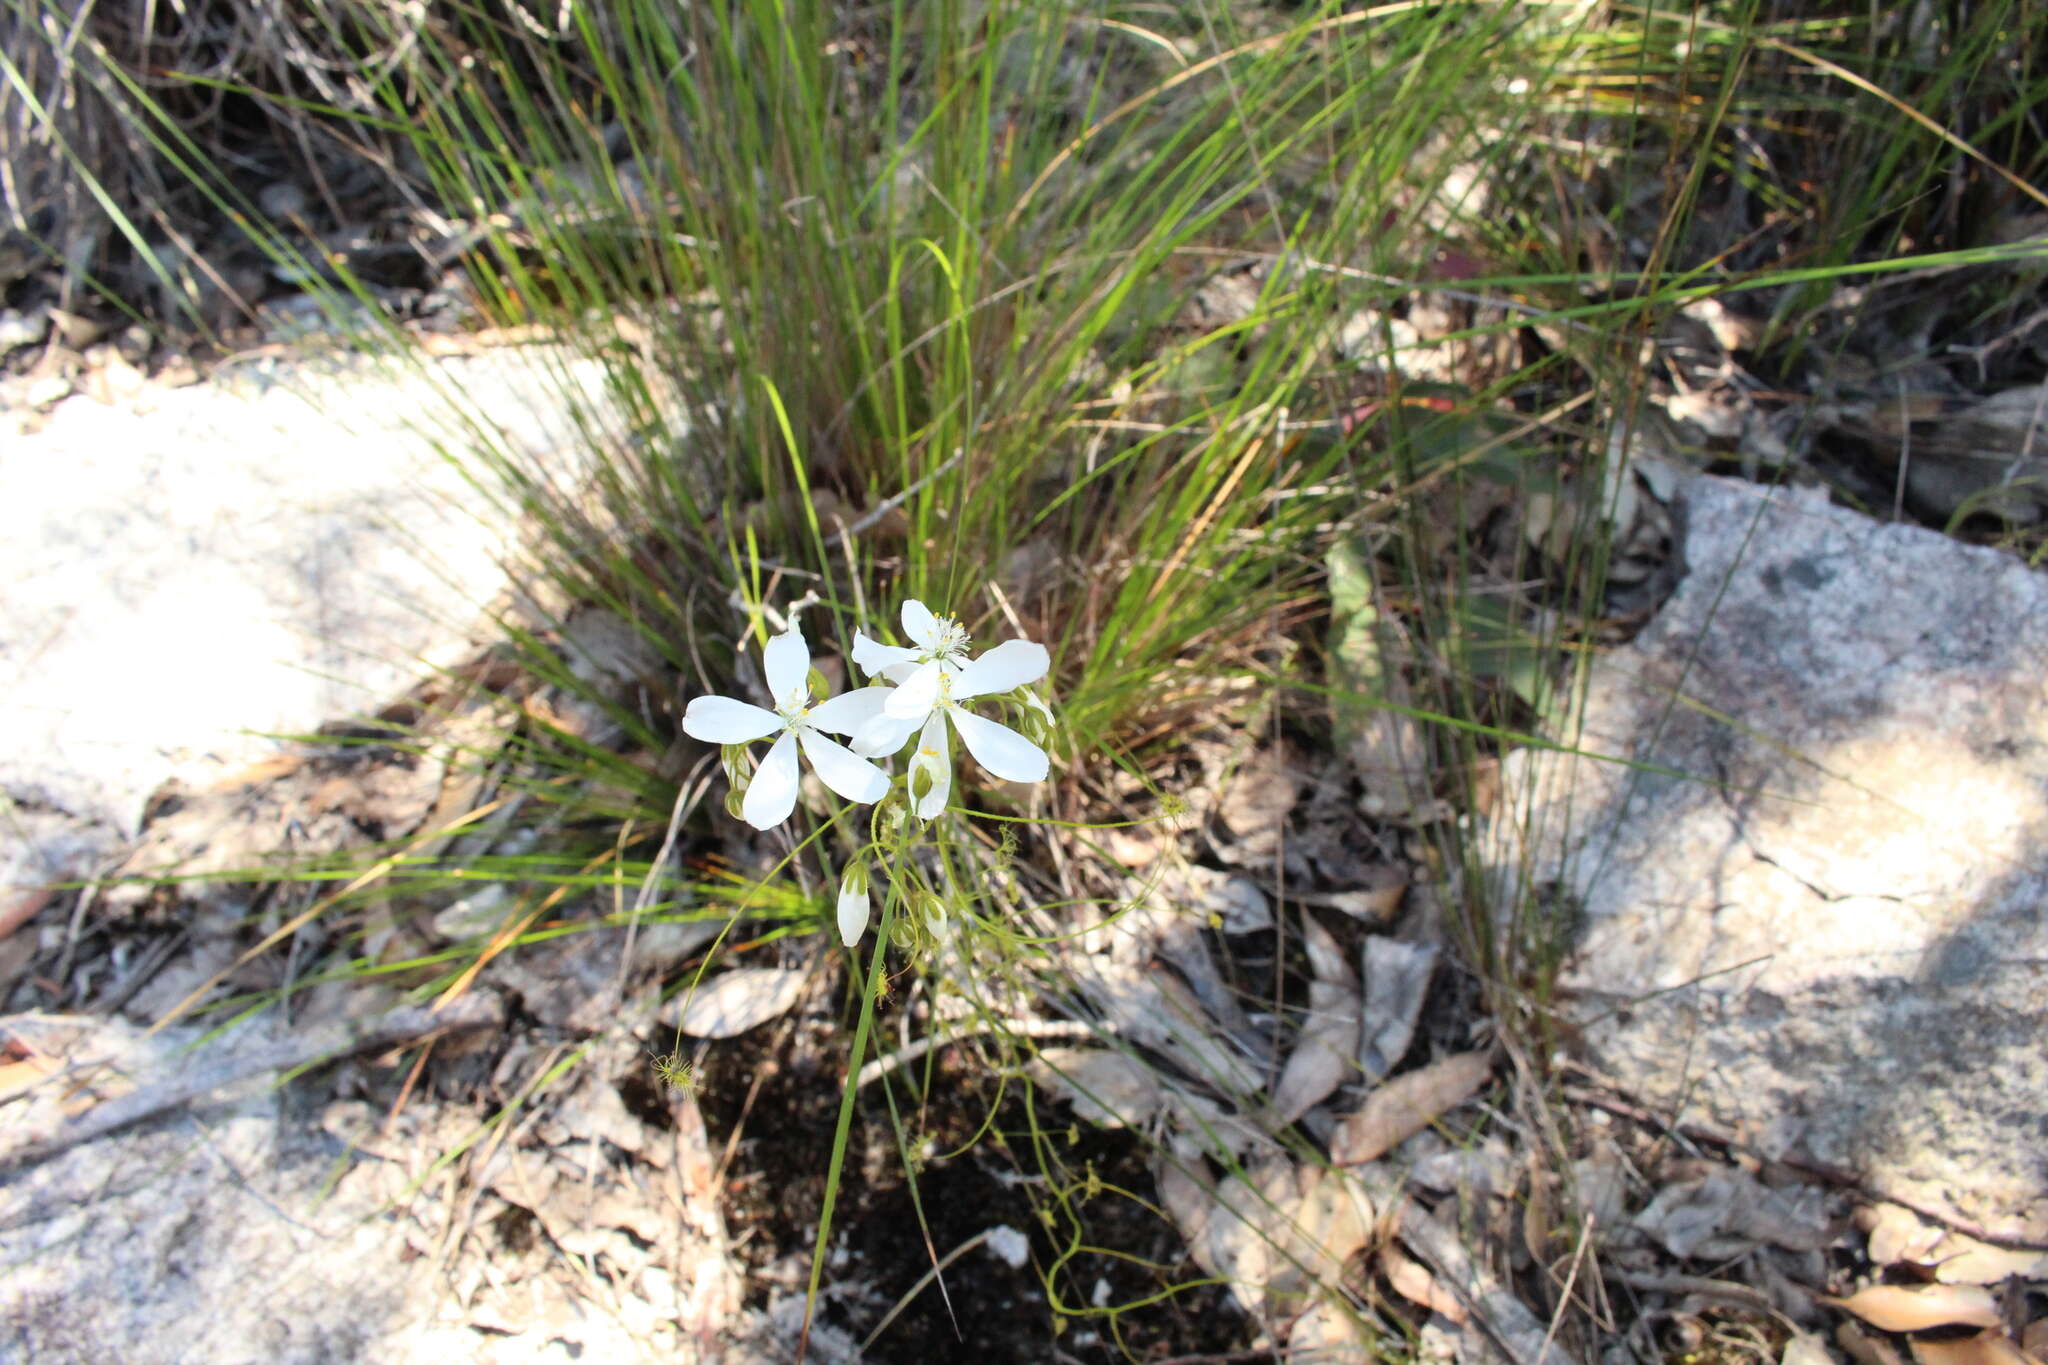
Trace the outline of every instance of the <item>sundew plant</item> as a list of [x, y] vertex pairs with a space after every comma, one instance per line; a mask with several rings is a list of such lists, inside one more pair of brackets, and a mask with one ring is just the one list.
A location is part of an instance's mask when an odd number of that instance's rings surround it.
[[[837, 857], [836, 925], [845, 948], [857, 952], [871, 924], [878, 893], [883, 907], [852, 1038], [812, 1272], [811, 1294], [816, 1298], [861, 1072], [890, 948], [915, 956], [968, 929], [982, 896], [968, 860], [955, 858], [950, 817], [957, 815], [953, 735], [987, 777], [1010, 783], [1037, 783], [1048, 777], [1054, 715], [1039, 687], [1051, 668], [1048, 649], [1033, 641], [1010, 638], [975, 656], [966, 627], [913, 598], [901, 605], [902, 644], [885, 643], [857, 628], [850, 660], [869, 680], [831, 697], [794, 609], [761, 650], [761, 674], [770, 706], [708, 693], [689, 702], [681, 724], [685, 735], [720, 747], [729, 815], [764, 833], [781, 830], [799, 810], [804, 762], [841, 806], [826, 799], [819, 829], [792, 849], [792, 859], [813, 850], [828, 883]], [[773, 739], [757, 760], [749, 746]]]

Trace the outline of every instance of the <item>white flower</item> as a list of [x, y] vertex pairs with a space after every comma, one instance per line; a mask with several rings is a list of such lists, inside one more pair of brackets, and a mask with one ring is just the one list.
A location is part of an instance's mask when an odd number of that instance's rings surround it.
[[852, 658], [870, 676], [880, 676], [893, 683], [901, 684], [922, 666], [931, 664], [957, 671], [966, 664], [969, 636], [954, 618], [937, 616], [921, 602], [908, 598], [900, 610], [905, 635], [915, 643], [916, 648], [884, 645], [856, 630]]
[[895, 752], [915, 732], [921, 731], [910, 765], [910, 786], [919, 819], [930, 819], [943, 811], [951, 794], [952, 772], [947, 734], [948, 719], [975, 760], [993, 776], [1010, 781], [1037, 782], [1046, 777], [1050, 761], [1042, 749], [1008, 727], [966, 711], [959, 703], [980, 696], [1004, 692], [1039, 680], [1049, 669], [1049, 655], [1041, 644], [1013, 639], [956, 668], [938, 659], [916, 665], [900, 685], [886, 692], [878, 713], [853, 733], [854, 752], [873, 757]]
[[793, 624], [787, 632], [770, 639], [763, 651], [764, 671], [775, 709], [771, 711], [732, 698], [710, 695], [695, 698], [686, 709], [682, 727], [688, 735], [711, 744], [744, 744], [780, 732], [758, 769], [742, 800], [742, 815], [753, 828], [767, 830], [784, 821], [793, 810], [798, 792], [798, 747], [827, 786], [848, 800], [870, 804], [886, 794], [890, 779], [882, 769], [820, 732], [850, 735], [880, 714], [888, 689], [861, 688], [813, 705], [810, 693], [810, 653], [799, 628]]

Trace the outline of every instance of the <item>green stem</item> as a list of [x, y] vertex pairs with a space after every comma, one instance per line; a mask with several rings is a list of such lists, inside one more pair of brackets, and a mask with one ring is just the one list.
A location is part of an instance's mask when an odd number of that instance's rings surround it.
[[806, 1300], [804, 1323], [796, 1357], [802, 1365], [826, 1257], [826, 1247], [840, 1185], [858, 1088], [858, 1078], [872, 1027], [878, 992], [899, 899], [895, 878], [891, 878], [862, 993], [861, 1008], [852, 1041], [827, 1177]]

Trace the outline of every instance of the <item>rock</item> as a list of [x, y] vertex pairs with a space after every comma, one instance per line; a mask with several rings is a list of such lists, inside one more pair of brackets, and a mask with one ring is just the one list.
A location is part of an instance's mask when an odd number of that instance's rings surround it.
[[[0, 754], [0, 789], [19, 807], [65, 813], [106, 852], [106, 834], [133, 836], [149, 792], [174, 775], [202, 790], [276, 750], [265, 734], [310, 732], [327, 720], [374, 710], [424, 672], [423, 659], [446, 661], [469, 648], [467, 625], [506, 583], [500, 565], [520, 533], [516, 516], [493, 506], [435, 447], [469, 450], [483, 428], [519, 459], [543, 462], [571, 481], [589, 449], [559, 392], [572, 385], [589, 412], [605, 414], [600, 365], [553, 348], [503, 347], [472, 355], [387, 364], [346, 355], [228, 367], [193, 387], [149, 386], [150, 415], [72, 398], [62, 373], [30, 382], [19, 403], [58, 402], [39, 431], [15, 435], [24, 413], [0, 411], [0, 577], [36, 588], [10, 595], [0, 619], [0, 689], [10, 700], [8, 743]], [[30, 840], [0, 828], [0, 867], [48, 862], [46, 832]], [[62, 861], [71, 876], [92, 861], [93, 850], [71, 850]]]
[[2009, 556], [1832, 507], [1824, 495], [1703, 478], [1682, 485], [1688, 578], [1640, 636], [1594, 664], [1575, 745], [1640, 767], [1529, 749], [1512, 754], [1502, 770], [1505, 789], [1492, 873], [1505, 897], [1531, 887], [1573, 931], [1563, 982], [1596, 1070], [1656, 1111], [1717, 1124], [1766, 1149], [1852, 1170], [1878, 1190], [1974, 1222], [1999, 1237], [2048, 1242], [2048, 1180], [2037, 1154], [2048, 1123], [2048, 918], [2048, 691], [2048, 581]]

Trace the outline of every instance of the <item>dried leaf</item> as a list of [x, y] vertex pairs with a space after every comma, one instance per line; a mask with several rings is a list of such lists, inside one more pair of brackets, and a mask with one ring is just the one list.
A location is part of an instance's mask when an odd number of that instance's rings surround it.
[[1391, 1287], [1404, 1298], [1461, 1326], [1466, 1321], [1468, 1313], [1463, 1301], [1440, 1284], [1427, 1268], [1406, 1254], [1396, 1245], [1389, 1243], [1380, 1249], [1380, 1266]]
[[687, 1036], [711, 1039], [729, 1039], [788, 1012], [801, 996], [807, 973], [797, 969], [744, 968], [728, 971], [710, 980], [685, 999], [677, 1026]]
[[1342, 1120], [1330, 1140], [1332, 1159], [1342, 1166], [1374, 1160], [1476, 1093], [1492, 1074], [1492, 1052], [1481, 1050], [1448, 1056], [1419, 1070], [1396, 1078], [1375, 1091], [1360, 1110]]
[[1274, 1119], [1281, 1125], [1292, 1124], [1354, 1075], [1358, 1032], [1359, 1001], [1355, 992], [1345, 987], [1314, 981], [1310, 986], [1309, 1007], [1297, 1041], [1272, 1092], [1271, 1107]]
[[1913, 1338], [1909, 1344], [1915, 1360], [1921, 1365], [2034, 1365], [2003, 1330], [1991, 1330], [1969, 1337], [1941, 1340]]
[[1284, 1247], [1288, 1217], [1298, 1194], [1296, 1167], [1286, 1156], [1274, 1156], [1254, 1162], [1241, 1177], [1231, 1173], [1217, 1183], [1206, 1219], [1206, 1236], [1195, 1257], [1210, 1272], [1231, 1282], [1233, 1294], [1248, 1313], [1263, 1318], [1271, 1286], [1290, 1272]]
[[1302, 913], [1303, 945], [1309, 961], [1312, 978], [1316, 981], [1356, 988], [1356, 979], [1351, 972], [1340, 944], [1314, 916]]
[[2048, 1253], [1997, 1247], [1952, 1232], [1936, 1249], [1935, 1278], [1942, 1283], [1959, 1284], [1996, 1285], [2014, 1277], [2030, 1280], [2048, 1279]]
[[1274, 922], [1270, 903], [1264, 891], [1246, 875], [1202, 867], [1190, 867], [1168, 878], [1165, 888], [1188, 908], [1220, 925], [1223, 932], [1232, 935], [1243, 935], [1271, 928]]
[[1496, 1137], [1489, 1136], [1473, 1146], [1465, 1146], [1430, 1154], [1417, 1161], [1409, 1172], [1409, 1183], [1432, 1191], [1480, 1197], [1504, 1197], [1513, 1193], [1519, 1179], [1518, 1168], [1506, 1145]]
[[1834, 1358], [1820, 1339], [1808, 1333], [1795, 1332], [1787, 1340], [1781, 1354], [1779, 1365], [1834, 1365]]
[[1613, 1140], [1606, 1140], [1591, 1155], [1573, 1162], [1572, 1186], [1581, 1217], [1601, 1236], [1625, 1221], [1629, 1186], [1627, 1162]]
[[1678, 1259], [1727, 1259], [1751, 1249], [1749, 1243], [1724, 1237], [1738, 1187], [1729, 1171], [1715, 1170], [1702, 1177], [1666, 1186], [1633, 1220], [1633, 1225]]
[[1032, 1079], [1070, 1102], [1077, 1117], [1104, 1127], [1121, 1127], [1128, 1124], [1145, 1125], [1159, 1112], [1165, 1100], [1155, 1071], [1130, 1055], [1106, 1049], [1052, 1048], [1043, 1050], [1027, 1070]]
[[1881, 1285], [1867, 1288], [1845, 1298], [1822, 1297], [1820, 1301], [1844, 1309], [1883, 1331], [1907, 1332], [1948, 1325], [1995, 1327], [2003, 1321], [1993, 1294], [1979, 1286], [1933, 1285], [1917, 1287]]
[[1293, 1323], [1289, 1331], [1284, 1359], [1287, 1365], [1374, 1365], [1384, 1357], [1369, 1347], [1362, 1328], [1354, 1312], [1350, 1311], [1335, 1296], [1326, 1296], [1319, 1299]]
[[1182, 979], [1165, 966], [1134, 970], [1112, 965], [1089, 978], [1091, 994], [1113, 1028], [1131, 1043], [1159, 1051], [1186, 1073], [1237, 1098], [1249, 1098], [1265, 1091], [1266, 1073], [1246, 1057]]
[[1390, 1074], [1408, 1052], [1440, 953], [1434, 945], [1408, 943], [1385, 937], [1367, 937], [1363, 946], [1363, 1017], [1358, 1061], [1368, 1080], [1377, 1083]]
[[1905, 1365], [1903, 1358], [1894, 1346], [1887, 1340], [1871, 1336], [1853, 1322], [1846, 1319], [1837, 1325], [1835, 1336], [1837, 1345], [1858, 1365]]
[[2021, 1341], [2022, 1350], [2038, 1361], [2048, 1361], [2048, 1316], [2029, 1323], [2023, 1331]]
[[1386, 868], [1382, 875], [1371, 876], [1371, 885], [1358, 889], [1316, 894], [1300, 893], [1299, 898], [1306, 902], [1338, 910], [1354, 919], [1373, 926], [1386, 927], [1394, 922], [1409, 887], [1409, 881]]
[[1227, 829], [1240, 843], [1242, 852], [1249, 856], [1270, 854], [1280, 839], [1281, 831], [1299, 796], [1299, 781], [1287, 752], [1281, 748], [1263, 750], [1246, 760], [1226, 785], [1216, 811]]
[[1196, 1257], [1208, 1270], [1231, 1281], [1234, 1293], [1247, 1311], [1263, 1317], [1273, 1296], [1294, 1297], [1305, 1293], [1314, 1281], [1336, 1281], [1349, 1257], [1369, 1244], [1374, 1224], [1372, 1201], [1359, 1183], [1330, 1168], [1303, 1169], [1281, 1154], [1256, 1159], [1241, 1177], [1233, 1175], [1218, 1182], [1206, 1221], [1206, 1240]]
[[1207, 1231], [1213, 1202], [1201, 1183], [1180, 1163], [1168, 1158], [1158, 1163], [1154, 1178], [1162, 1205], [1198, 1263], [1211, 1273], [1216, 1273], [1207, 1258]]
[[1302, 922], [1305, 945], [1315, 980], [1311, 981], [1308, 1013], [1301, 1023], [1298, 1040], [1272, 1092], [1271, 1109], [1278, 1124], [1291, 1124], [1337, 1089], [1352, 1075], [1358, 1045], [1360, 1005], [1355, 982], [1340, 944], [1313, 916], [1303, 913]]
[[1665, 1187], [1635, 1219], [1633, 1224], [1681, 1259], [1722, 1260], [1737, 1256], [1766, 1243], [1800, 1251], [1818, 1249], [1832, 1240], [1826, 1219], [1820, 1215], [1818, 1191], [1801, 1188], [1773, 1189], [1763, 1186], [1746, 1172], [1733, 1168], [1716, 1168], [1697, 1178]]
[[[1505, 1350], [1509, 1359], [1521, 1365], [1569, 1365], [1574, 1359], [1547, 1322], [1523, 1304], [1513, 1287], [1502, 1282], [1466, 1248], [1457, 1230], [1440, 1216], [1427, 1216], [1405, 1218], [1399, 1235], [1444, 1284], [1458, 1294], [1478, 1321], [1464, 1328], [1468, 1342], [1481, 1327], [1485, 1337]], [[1438, 1214], [1449, 1215], [1452, 1207], [1447, 1201]]]
[[1867, 1254], [1874, 1265], [1885, 1267], [1903, 1262], [1926, 1263], [1932, 1260], [1931, 1250], [1942, 1238], [1943, 1230], [1926, 1223], [1915, 1214], [1899, 1205], [1887, 1203], [1858, 1211], [1858, 1221], [1867, 1233]]

